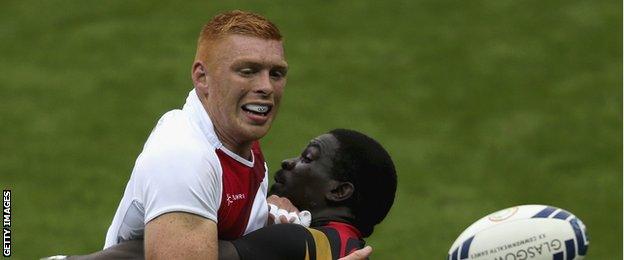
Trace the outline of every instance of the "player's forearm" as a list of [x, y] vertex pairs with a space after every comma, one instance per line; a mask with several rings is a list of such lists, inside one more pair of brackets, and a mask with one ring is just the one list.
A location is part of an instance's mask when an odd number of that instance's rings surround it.
[[139, 240], [132, 240], [123, 242], [103, 250], [87, 255], [82, 255], [70, 256], [66, 259], [71, 260], [94, 260], [117, 259], [144, 259], [143, 242], [142, 238]]
[[[100, 251], [87, 255], [75, 255], [66, 257], [69, 260], [83, 260], [128, 259], [145, 259], [144, 250], [144, 240], [142, 239], [125, 241]], [[236, 249], [230, 241], [219, 240], [219, 260], [241, 260]]]

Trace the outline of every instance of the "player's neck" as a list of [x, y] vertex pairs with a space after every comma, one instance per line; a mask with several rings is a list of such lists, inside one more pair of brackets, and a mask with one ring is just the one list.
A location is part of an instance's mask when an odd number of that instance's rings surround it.
[[214, 131], [217, 137], [224, 147], [230, 151], [245, 159], [252, 160], [251, 149], [253, 141], [241, 142], [231, 134], [231, 131], [226, 131], [218, 121], [218, 117], [214, 115], [212, 110], [207, 105], [206, 97], [199, 94], [198, 91], [197, 95], [203, 107], [211, 121], [212, 122]]
[[[251, 152], [252, 141], [244, 144], [239, 144], [228, 141], [225, 141], [228, 139], [223, 139], [218, 133], [217, 135], [218, 137], [221, 142], [225, 148], [238, 155], [245, 159], [250, 160], [252, 159]], [[216, 129], [215, 127], [215, 132], [217, 132]]]
[[312, 216], [312, 222], [335, 221], [347, 223], [351, 223], [354, 217], [351, 210], [347, 207], [331, 207], [325, 208], [311, 212]]
[[252, 143], [251, 141], [247, 142], [240, 142], [236, 140], [233, 136], [229, 135], [227, 131], [223, 131], [216, 123], [214, 129], [216, 135], [225, 148], [243, 158], [247, 160], [252, 160], [251, 151]]

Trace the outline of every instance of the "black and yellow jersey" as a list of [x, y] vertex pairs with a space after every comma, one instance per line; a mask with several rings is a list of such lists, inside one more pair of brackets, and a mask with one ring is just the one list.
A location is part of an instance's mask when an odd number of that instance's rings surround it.
[[308, 228], [299, 225], [291, 224], [279, 224], [266, 227], [250, 233], [239, 239], [231, 241], [238, 252], [240, 259], [287, 259], [291, 260], [295, 259], [316, 260], [337, 259], [363, 247], [365, 242], [361, 237], [360, 232], [350, 224], [331, 221], [319, 226]]

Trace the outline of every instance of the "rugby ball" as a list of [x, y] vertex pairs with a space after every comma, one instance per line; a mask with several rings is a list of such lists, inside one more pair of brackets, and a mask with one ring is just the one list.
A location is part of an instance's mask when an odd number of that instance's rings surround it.
[[589, 243], [585, 225], [575, 216], [569, 212], [555, 207], [542, 205], [522, 205], [501, 210], [484, 217], [474, 223], [461, 233], [449, 250], [447, 260], [454, 260], [468, 259], [473, 260], [579, 260], [584, 258], [587, 252]]

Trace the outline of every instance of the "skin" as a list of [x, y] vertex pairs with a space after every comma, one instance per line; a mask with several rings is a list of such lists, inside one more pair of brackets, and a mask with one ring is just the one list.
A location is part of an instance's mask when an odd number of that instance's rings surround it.
[[[203, 105], [213, 122], [215, 131], [220, 140], [226, 148], [245, 158], [251, 158], [250, 148], [253, 141], [258, 140], [267, 134], [279, 108], [281, 98], [286, 81], [287, 64], [285, 60], [283, 47], [281, 41], [269, 40], [246, 36], [236, 35], [229, 35], [215, 42], [214, 47], [208, 52], [209, 61], [198, 60], [193, 64], [192, 76], [196, 91]], [[267, 116], [254, 116], [240, 108], [249, 103], [268, 105], [272, 107]]]
[[332, 175], [333, 159], [336, 155], [339, 144], [338, 140], [331, 134], [325, 134], [311, 140], [300, 156], [282, 161], [281, 168], [275, 175], [275, 182], [271, 187], [270, 193], [282, 197], [287, 197], [296, 208], [310, 211], [315, 218], [329, 216], [354, 217], [349, 207], [343, 206], [339, 203], [351, 197], [355, 188], [352, 183], [335, 180]]
[[[192, 69], [192, 78], [198, 96], [212, 121], [217, 136], [226, 148], [244, 158], [251, 159], [251, 143], [267, 134], [277, 113], [286, 80], [287, 65], [281, 41], [263, 39], [238, 35], [229, 35], [210, 43], [214, 46], [210, 49], [207, 60], [195, 60]], [[174, 212], [161, 215], [146, 224], [145, 233], [145, 255], [147, 259], [218, 259], [218, 243], [217, 226], [214, 221], [192, 214], [180, 212]], [[266, 116], [253, 115], [243, 110], [242, 106], [249, 103], [270, 105], [271, 109]]]
[[218, 259], [217, 242], [217, 227], [215, 222], [193, 214], [177, 212], [162, 215], [147, 223], [145, 231], [145, 255], [146, 259]]

